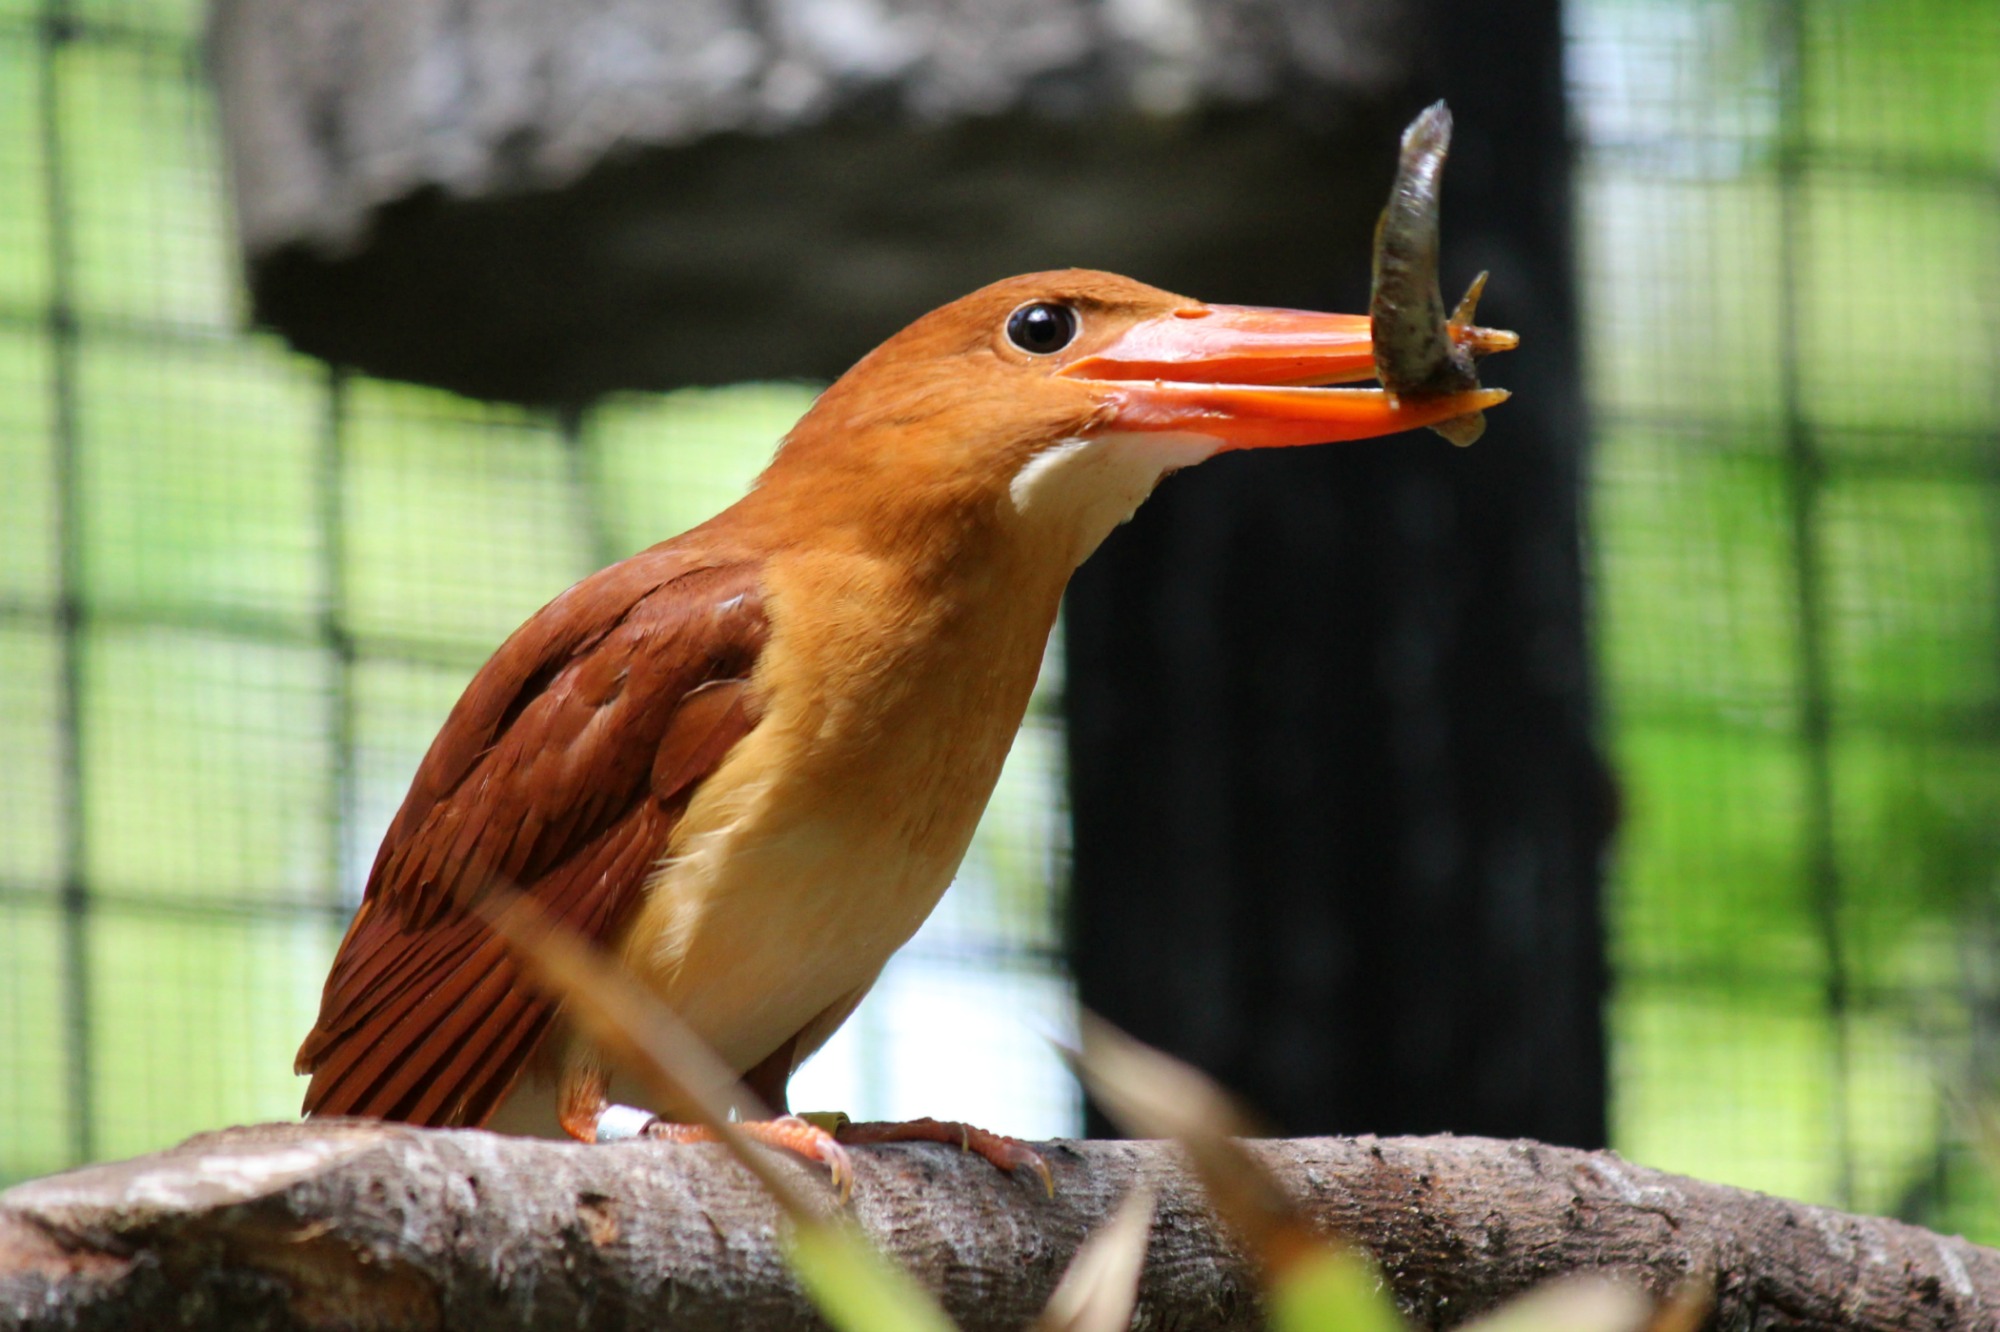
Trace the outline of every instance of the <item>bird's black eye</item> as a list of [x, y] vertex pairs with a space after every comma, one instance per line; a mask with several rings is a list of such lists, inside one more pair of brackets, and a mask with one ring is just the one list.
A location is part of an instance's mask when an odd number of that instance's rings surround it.
[[1064, 349], [1075, 338], [1078, 327], [1077, 317], [1071, 309], [1060, 304], [1035, 303], [1023, 306], [1013, 312], [1007, 323], [1007, 337], [1017, 348], [1035, 355], [1048, 355]]

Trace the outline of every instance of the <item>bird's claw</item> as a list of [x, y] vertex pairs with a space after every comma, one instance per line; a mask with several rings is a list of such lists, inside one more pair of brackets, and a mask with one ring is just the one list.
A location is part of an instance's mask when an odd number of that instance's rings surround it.
[[1039, 1179], [1049, 1197], [1055, 1196], [1053, 1173], [1041, 1155], [1021, 1141], [961, 1122], [926, 1118], [907, 1121], [845, 1123], [838, 1131], [839, 1140], [850, 1146], [902, 1142], [932, 1142], [958, 1146], [960, 1150], [978, 1155], [995, 1167], [1012, 1175], [1025, 1167]]
[[[1055, 1183], [1052, 1171], [1045, 1159], [1037, 1152], [1018, 1140], [973, 1129], [969, 1133], [964, 1150], [975, 1151], [988, 1161], [1011, 1174], [1025, 1167], [1039, 1179], [1047, 1197], [1055, 1197]], [[982, 1145], [975, 1145], [975, 1138], [983, 1138], [988, 1141]]]
[[[788, 1115], [776, 1119], [746, 1121], [733, 1126], [737, 1133], [764, 1146], [785, 1150], [826, 1166], [840, 1201], [845, 1205], [852, 1193], [854, 1174], [850, 1156], [832, 1133], [800, 1116]], [[656, 1119], [645, 1127], [643, 1136], [654, 1140], [687, 1143], [717, 1141], [716, 1132], [702, 1125], [672, 1123]]]

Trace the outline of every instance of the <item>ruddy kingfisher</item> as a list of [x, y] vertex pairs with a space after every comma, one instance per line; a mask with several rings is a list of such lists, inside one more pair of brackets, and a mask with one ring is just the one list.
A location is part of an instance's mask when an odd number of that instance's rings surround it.
[[[954, 878], [1023, 716], [1071, 572], [1170, 474], [1224, 452], [1354, 440], [1462, 418], [1505, 399], [1492, 388], [1417, 396], [1332, 386], [1376, 376], [1369, 317], [1207, 304], [1107, 273], [1069, 269], [1001, 280], [922, 317], [866, 356], [815, 401], [745, 497], [702, 525], [581, 580], [532, 616], [477, 673], [427, 753], [383, 842], [296, 1067], [311, 1076], [305, 1111], [575, 1137], [698, 1137], [674, 1105], [626, 1106], [635, 1081], [564, 1024], [558, 1001], [523, 980], [520, 965], [467, 902], [504, 885], [609, 951], [723, 1057], [758, 1102], [784, 1117], [788, 1078], [848, 1017]], [[998, 1136], [921, 1122], [840, 1128], [837, 1141], [937, 1138], [966, 1143], [1009, 1168], [1033, 1155]], [[823, 1128], [789, 1117], [746, 1125], [753, 1135], [827, 1160], [840, 1150]], [[1447, 330], [1462, 355], [1513, 345], [1464, 321]]]

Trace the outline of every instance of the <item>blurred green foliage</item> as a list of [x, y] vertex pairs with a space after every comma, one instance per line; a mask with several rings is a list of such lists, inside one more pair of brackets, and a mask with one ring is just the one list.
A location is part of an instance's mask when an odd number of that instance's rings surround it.
[[[1583, 135], [1580, 211], [1592, 399], [1599, 415], [1593, 535], [1602, 672], [1626, 813], [1613, 887], [1615, 1141], [1645, 1163], [2000, 1238], [1992, 1181], [1971, 1150], [1969, 1106], [1996, 1093], [2000, 896], [2000, 476], [2000, 164], [2000, 8], [1974, 0], [1578, 1], [1570, 7], [1574, 94]], [[1815, 674], [1824, 682], [1826, 799], [1816, 796], [1808, 694]], [[1816, 885], [1817, 845], [1830, 848], [1833, 894]]]

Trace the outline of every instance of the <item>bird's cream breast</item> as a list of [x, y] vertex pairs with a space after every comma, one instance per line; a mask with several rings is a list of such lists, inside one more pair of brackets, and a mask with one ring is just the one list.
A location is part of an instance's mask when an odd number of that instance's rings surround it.
[[1014, 583], [1007, 606], [974, 605], [969, 614], [937, 609], [958, 599], [915, 596], [864, 560], [828, 568], [773, 569], [767, 593], [774, 631], [753, 683], [765, 708], [762, 720], [700, 788], [627, 936], [625, 958], [650, 986], [737, 1069], [748, 1069], [831, 1007], [866, 989], [892, 952], [914, 933], [952, 880], [986, 805], [1034, 684], [1060, 589]]

